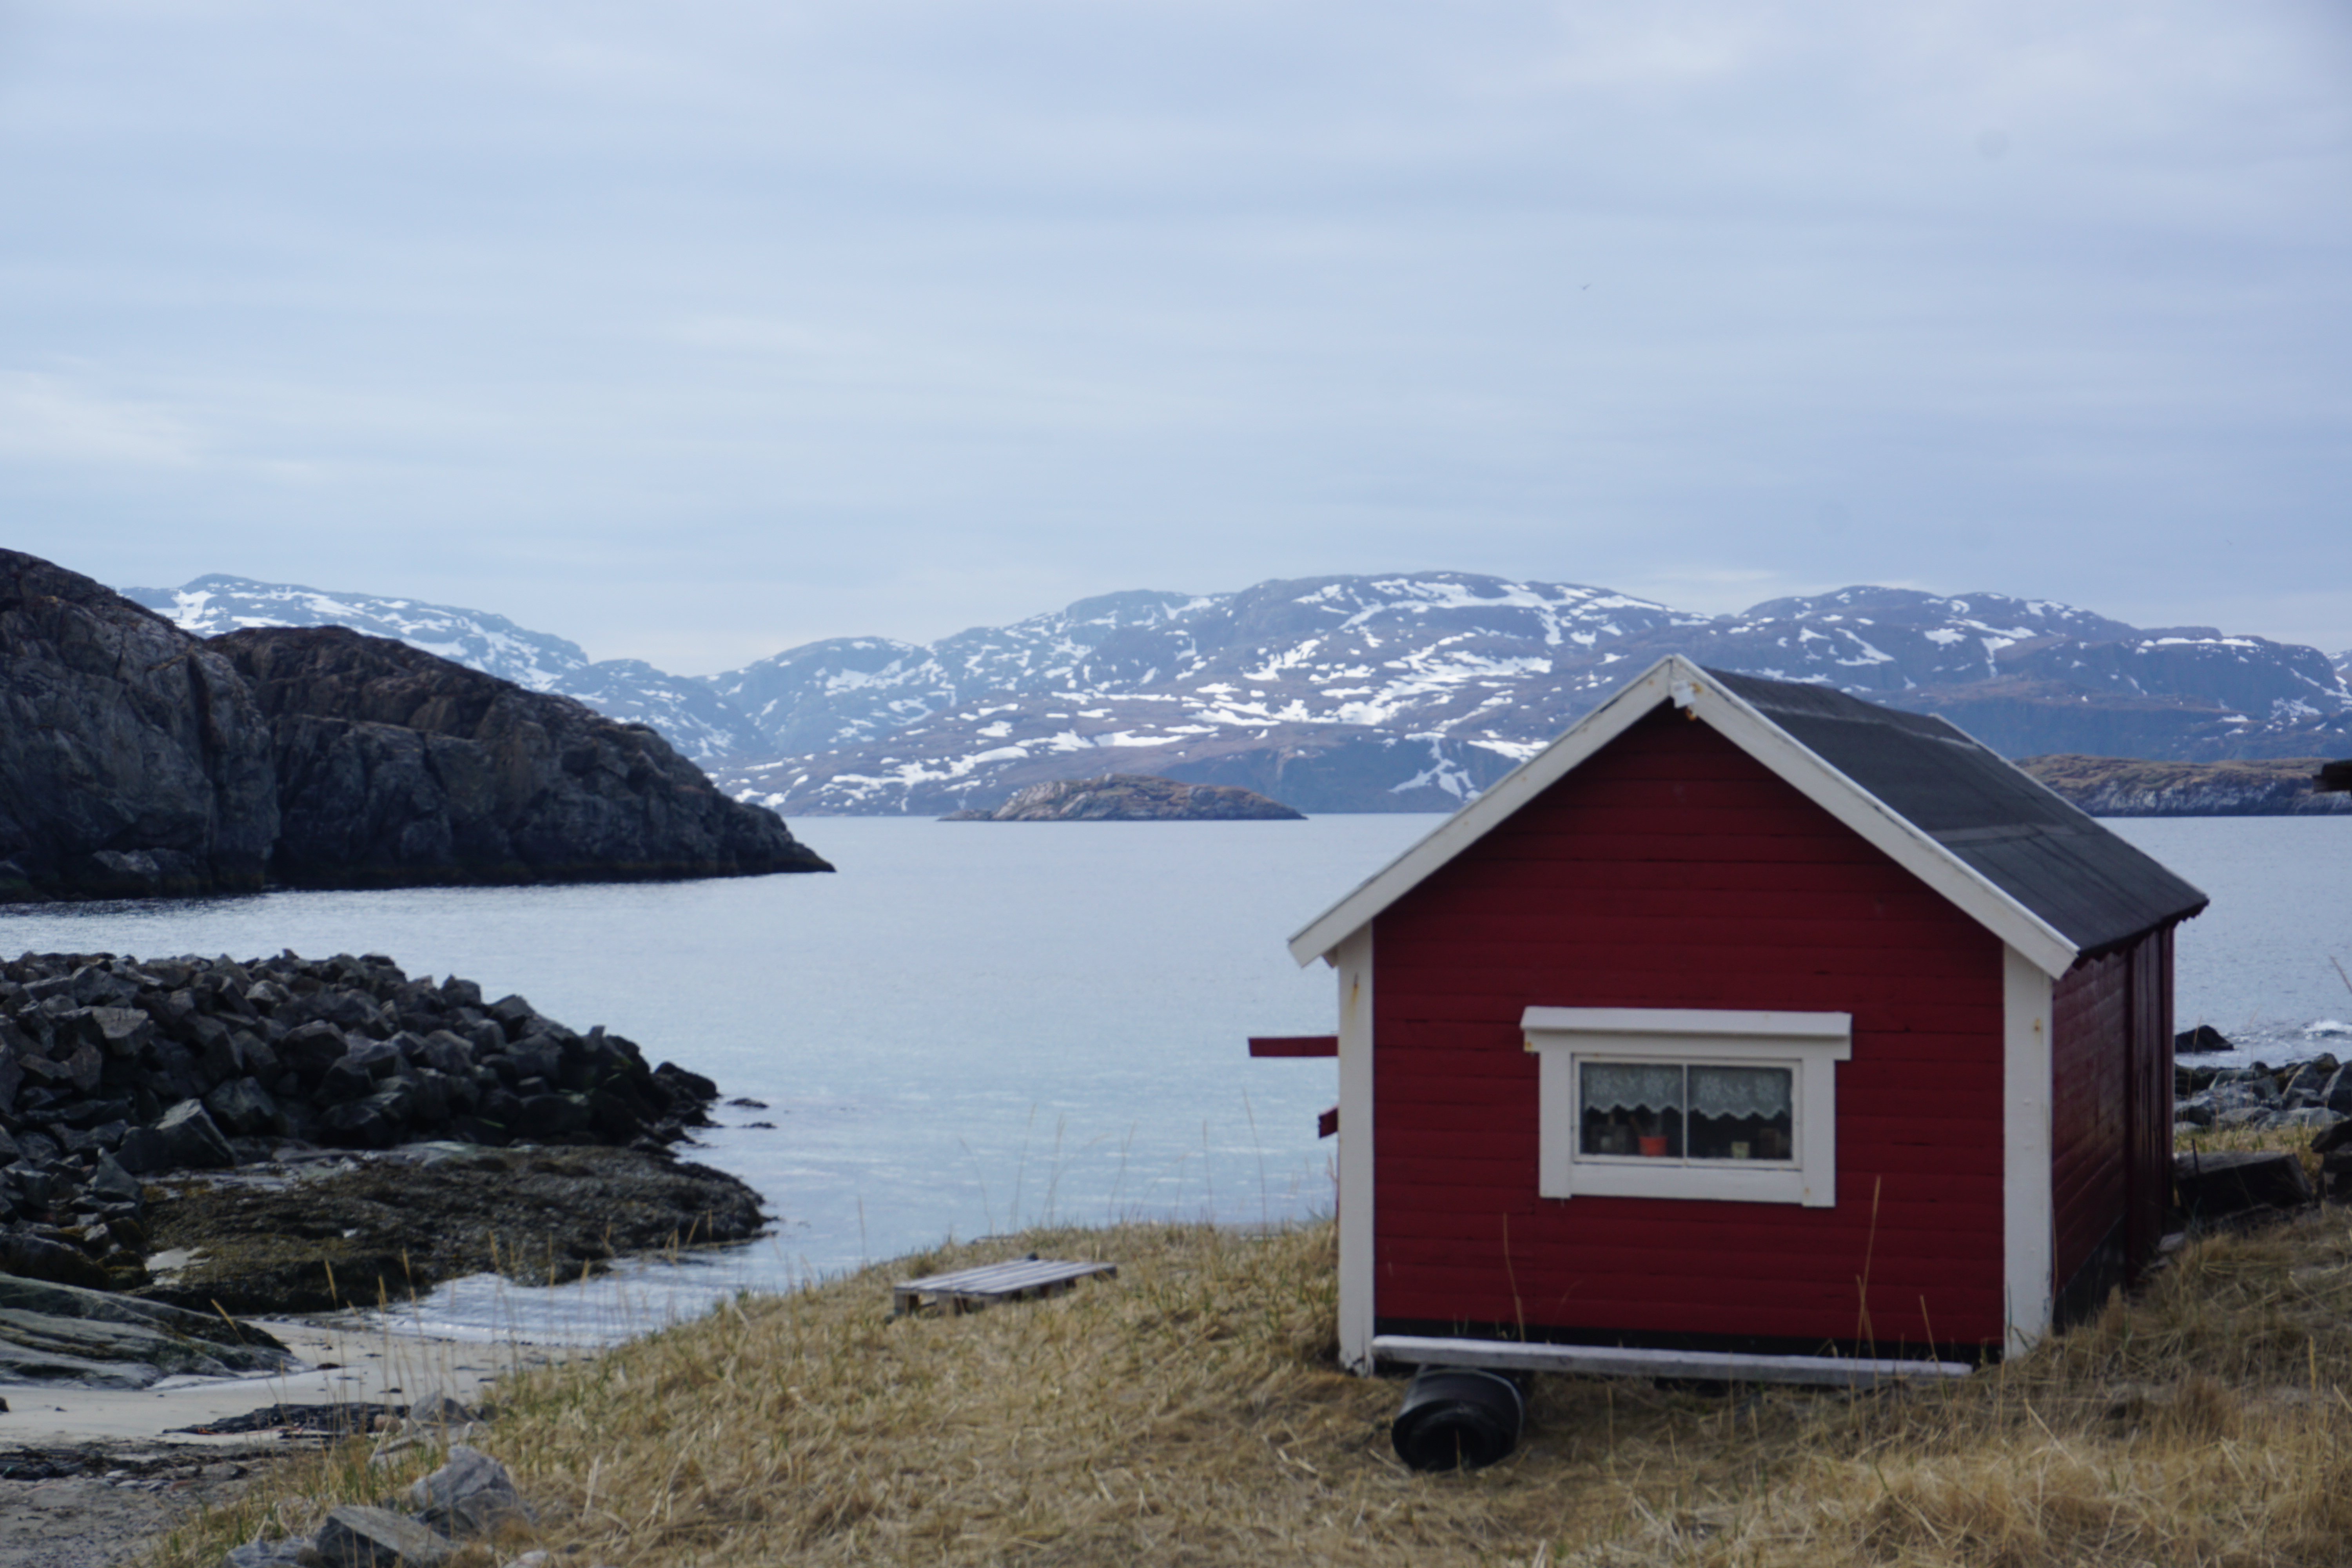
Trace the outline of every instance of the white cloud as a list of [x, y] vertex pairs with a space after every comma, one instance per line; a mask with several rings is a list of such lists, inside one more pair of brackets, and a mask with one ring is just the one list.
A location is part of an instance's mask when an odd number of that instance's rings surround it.
[[[692, 0], [656, 11], [603, 0], [425, 0], [394, 13], [277, 0], [35, 0], [12, 11], [29, 42], [0, 73], [0, 205], [13, 224], [0, 278], [0, 504], [56, 524], [59, 555], [137, 537], [130, 580], [164, 581], [152, 540], [169, 537], [185, 568], [375, 586], [346, 538], [404, 542], [402, 592], [495, 608], [615, 654], [721, 668], [749, 635], [864, 630], [923, 638], [1111, 589], [1441, 565], [1712, 599], [1876, 580], [2059, 596], [2131, 619], [2201, 620], [2200, 597], [2248, 605], [2352, 568], [2325, 498], [2352, 491], [2352, 273], [2350, 25], [2318, 0], [2055, 7], [2017, 0], [1906, 5], [1389, 0]], [[773, 606], [747, 635], [693, 585], [723, 579], [728, 606]]]

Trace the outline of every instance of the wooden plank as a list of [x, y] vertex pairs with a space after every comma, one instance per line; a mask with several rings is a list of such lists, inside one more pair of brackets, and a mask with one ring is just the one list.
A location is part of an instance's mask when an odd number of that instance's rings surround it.
[[[1909, 998], [1907, 1012], [1971, 998], [1990, 1009], [1999, 1006], [1998, 949], [1990, 944], [1969, 949], [1948, 943], [1914, 948], [1880, 946], [1862, 933], [1853, 942], [1791, 941], [1771, 924], [1724, 931], [1713, 941], [1695, 941], [1684, 928], [1593, 919], [1546, 924], [1528, 921], [1483, 931], [1457, 921], [1423, 932], [1381, 931], [1381, 995], [1400, 983], [1410, 994], [1454, 994], [1574, 977], [1583, 987], [1685, 984], [1713, 975], [1862, 985], [1876, 980], [1909, 985], [1908, 993], [1880, 986], [1879, 995]], [[1934, 982], [1936, 994], [1920, 994], [1920, 982]]]
[[[1377, 1222], [1381, 1246], [1412, 1248], [1458, 1242], [1486, 1248], [1497, 1258], [1507, 1234], [1513, 1256], [1551, 1256], [1572, 1261], [1591, 1247], [1672, 1244], [1707, 1252], [1786, 1248], [1794, 1256], [1869, 1251], [1874, 1226], [1866, 1192], [1849, 1215], [1844, 1208], [1808, 1208], [1801, 1205], [1718, 1205], [1614, 1198], [1538, 1199], [1521, 1205], [1485, 1205], [1465, 1212], [1462, 1189], [1452, 1189], [1456, 1206], [1448, 1206], [1433, 1194], [1403, 1194], [1382, 1205]], [[1874, 1235], [1896, 1247], [1938, 1247], [1956, 1255], [1995, 1245], [2002, 1233], [2000, 1195], [1979, 1183], [1977, 1195], [1962, 1200], [1899, 1202], [1881, 1197]], [[1661, 1217], [1643, 1211], [1660, 1205], [1708, 1213]], [[1402, 1203], [1406, 1194], [1422, 1197], [1418, 1207]]]
[[1638, 910], [1608, 898], [1571, 907], [1548, 892], [1531, 891], [1526, 897], [1494, 896], [1474, 911], [1427, 922], [1425, 931], [1402, 921], [1384, 937], [1402, 932], [1409, 941], [1439, 940], [1484, 946], [1531, 938], [1549, 945], [1605, 942], [1621, 947], [1671, 942], [1685, 950], [1801, 949], [1826, 954], [1900, 952], [1907, 963], [1916, 954], [1956, 952], [1979, 963], [1997, 960], [1999, 943], [1979, 929], [1964, 929], [1943, 918], [1905, 918], [1812, 904], [1798, 897], [1780, 899], [1755, 910], [1724, 909], [1718, 902], [1686, 910]]
[[[1633, 1235], [1598, 1227], [1564, 1232], [1548, 1213], [1532, 1208], [1519, 1211], [1486, 1211], [1473, 1220], [1457, 1213], [1428, 1211], [1383, 1212], [1376, 1225], [1383, 1246], [1392, 1244], [1419, 1250], [1429, 1245], [1458, 1243], [1470, 1250], [1483, 1247], [1490, 1258], [1500, 1258], [1506, 1218], [1512, 1254], [1544, 1252], [1580, 1257], [1587, 1247], [1664, 1242], [1710, 1252], [1764, 1248], [1780, 1249], [1793, 1258], [1857, 1255], [1875, 1246], [1866, 1207], [1861, 1218], [1828, 1226], [1775, 1226], [1744, 1218], [1730, 1223], [1712, 1217], [1675, 1227], [1643, 1226]], [[1875, 1237], [1889, 1247], [1924, 1253], [1999, 1246], [2001, 1211], [1997, 1196], [1972, 1202], [1881, 1204]], [[1840, 1212], [1780, 1205], [1791, 1215], [1832, 1215]]]
[[1882, 852], [1853, 834], [1717, 837], [1678, 834], [1668, 828], [1629, 837], [1591, 831], [1579, 823], [1570, 832], [1515, 836], [1506, 844], [1488, 843], [1472, 853], [1478, 858], [1512, 858], [1528, 865], [1601, 861], [1667, 864], [1714, 863], [1760, 865], [1835, 864], [1859, 866], [1890, 864]]
[[1733, 1382], [1783, 1383], [1862, 1388], [1891, 1381], [1958, 1378], [1975, 1370], [1967, 1363], [1913, 1360], [1757, 1355], [1745, 1353], [1565, 1345], [1376, 1334], [1371, 1343], [1375, 1360], [1418, 1366], [1455, 1366], [1606, 1376], [1674, 1377]]
[[[1420, 1133], [1444, 1133], [1485, 1139], [1533, 1138], [1538, 1131], [1538, 1111], [1516, 1083], [1496, 1084], [1495, 1092], [1476, 1100], [1438, 1100], [1422, 1096], [1400, 1096], [1395, 1101], [1379, 1100], [1384, 1134], [1390, 1127], [1408, 1128]], [[1532, 1078], [1525, 1087], [1532, 1089]]]
[[1517, 849], [1549, 837], [1558, 840], [1590, 835], [1645, 841], [1672, 838], [1744, 846], [1759, 840], [1787, 838], [1868, 846], [1832, 816], [1797, 796], [1778, 800], [1734, 792], [1729, 798], [1711, 804], [1682, 804], [1664, 798], [1665, 791], [1610, 792], [1588, 789], [1556, 818], [1492, 836], [1472, 856], [1489, 847]]
[[1441, 1274], [1423, 1278], [1383, 1271], [1377, 1291], [1377, 1312], [1381, 1319], [1525, 1325], [1529, 1331], [1564, 1331], [1643, 1338], [1685, 1334], [1737, 1335], [1816, 1341], [1841, 1341], [1863, 1336], [1884, 1347], [1939, 1342], [1999, 1343], [2004, 1329], [1997, 1291], [1949, 1292], [1929, 1299], [1924, 1315], [1916, 1300], [1904, 1303], [1904, 1310], [1874, 1303], [1866, 1331], [1859, 1323], [1850, 1281], [1842, 1295], [1822, 1290], [1809, 1300], [1790, 1296], [1748, 1299], [1736, 1302], [1602, 1298], [1581, 1294], [1551, 1295], [1522, 1279], [1516, 1291], [1498, 1280], [1496, 1288], [1474, 1291]]
[[1906, 1107], [1848, 1110], [1842, 1102], [1838, 1123], [1842, 1161], [1868, 1163], [1874, 1150], [1906, 1150], [1925, 1147], [1948, 1148], [1966, 1143], [1999, 1143], [2002, 1123], [1997, 1107], [1993, 1114], [1944, 1117], [1924, 1114], [1934, 1107], [1931, 1100]]
[[[1585, 859], [1548, 864], [1541, 883], [1566, 897], [1651, 897], [1662, 902], [1672, 900], [1768, 900], [1796, 895], [1888, 900], [1890, 908], [1953, 910], [1948, 901], [1891, 862], [1876, 865], [1854, 862], [1777, 862], [1764, 865], [1716, 861], [1643, 862]], [[1527, 887], [1530, 880], [1520, 863], [1502, 859], [1457, 861], [1423, 888], [1441, 896], [1460, 898]]]
[[1958, 952], [1948, 941], [1910, 948], [1875, 941], [1868, 931], [1853, 931], [1848, 937], [1806, 940], [1794, 917], [1760, 931], [1751, 922], [1717, 928], [1612, 920], [1599, 915], [1560, 921], [1547, 930], [1514, 922], [1483, 933], [1451, 923], [1443, 935], [1395, 941], [1381, 931], [1381, 989], [1396, 975], [1431, 969], [1459, 974], [1558, 967], [1568, 954], [1581, 971], [1686, 973], [1697, 968], [1719, 973], [1844, 974], [1879, 979], [1986, 981], [1987, 971], [1997, 976], [1998, 947], [1989, 942]]
[[[1653, 921], [1715, 920], [1739, 923], [1777, 920], [1800, 910], [1809, 918], [1873, 926], [1880, 922], [1936, 926], [1963, 938], [1981, 931], [1949, 904], [1923, 889], [1898, 890], [1839, 884], [1817, 887], [1791, 886], [1780, 879], [1755, 887], [1671, 887], [1653, 876], [1551, 878], [1508, 877], [1498, 868], [1479, 868], [1443, 892], [1444, 900], [1456, 910], [1474, 910], [1475, 918], [1549, 921], [1567, 908], [1585, 908], [1622, 919]], [[1616, 884], [1574, 886], [1576, 882]]]
[[1642, 1279], [1549, 1275], [1522, 1268], [1508, 1275], [1498, 1269], [1470, 1277], [1458, 1270], [1382, 1265], [1377, 1289], [1379, 1317], [1470, 1323], [1523, 1323], [1531, 1329], [1597, 1331], [1615, 1335], [1731, 1334], [1820, 1340], [1870, 1338], [1882, 1344], [2000, 1341], [2003, 1328], [1999, 1290], [1961, 1285], [1908, 1289], [1901, 1295], [1874, 1288], [1867, 1321], [1858, 1310], [1853, 1281], [1766, 1280], [1735, 1299], [1688, 1296], [1686, 1282], [1664, 1281], [1664, 1287], [1645, 1294], [1652, 1282]]
[[1337, 1058], [1339, 1040], [1336, 1035], [1317, 1036], [1248, 1037], [1249, 1055], [1253, 1058]]
[[1507, 962], [1431, 963], [1419, 954], [1391, 968], [1384, 961], [1375, 1004], [1385, 1034], [1386, 1022], [1456, 1005], [1465, 997], [1485, 1005], [1568, 1005], [1599, 1006], [1718, 1006], [1784, 1011], [1846, 1011], [1854, 1015], [1856, 1033], [1908, 1023], [1958, 1034], [1998, 1030], [2001, 1015], [1997, 998], [1984, 998], [1977, 976], [1936, 978], [1849, 970], [1814, 973], [1814, 959], [1798, 952], [1769, 952], [1732, 965], [1715, 954], [1652, 947], [1633, 949], [1531, 950]]
[[[1664, 1290], [1682, 1300], [1717, 1300], [1728, 1310], [1793, 1289], [1829, 1294], [1851, 1306], [1866, 1265], [1874, 1299], [1891, 1291], [1899, 1301], [1916, 1290], [1980, 1286], [1997, 1270], [1998, 1237], [1980, 1237], [1969, 1258], [1948, 1238], [1913, 1233], [1849, 1233], [1831, 1238], [1802, 1238], [1828, 1245], [1769, 1245], [1780, 1237], [1750, 1237], [1738, 1247], [1700, 1254], [1666, 1236], [1613, 1245], [1548, 1250], [1522, 1243], [1516, 1227], [1507, 1263], [1499, 1235], [1483, 1243], [1426, 1237], [1412, 1247], [1392, 1238], [1383, 1252], [1383, 1268], [1435, 1270], [1465, 1274], [1497, 1270], [1530, 1290], [1548, 1281], [1576, 1282], [1587, 1292], [1593, 1282], [1608, 1282], [1625, 1294], [1650, 1296]], [[1717, 1287], [1704, 1297], [1689, 1294], [1693, 1281]]]

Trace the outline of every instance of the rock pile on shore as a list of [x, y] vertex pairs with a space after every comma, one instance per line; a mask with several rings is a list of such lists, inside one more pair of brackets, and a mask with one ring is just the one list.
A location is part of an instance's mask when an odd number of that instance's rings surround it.
[[[148, 1289], [149, 1206], [163, 1173], [319, 1165], [318, 1150], [383, 1151], [427, 1140], [466, 1146], [484, 1188], [513, 1187], [522, 1173], [492, 1154], [509, 1146], [602, 1145], [637, 1152], [637, 1167], [580, 1170], [643, 1190], [654, 1176], [682, 1178], [682, 1192], [661, 1198], [699, 1240], [740, 1239], [760, 1228], [757, 1196], [731, 1178], [667, 1160], [661, 1151], [707, 1118], [717, 1086], [668, 1062], [650, 1068], [636, 1045], [599, 1026], [582, 1034], [541, 1015], [519, 995], [488, 1002], [469, 980], [413, 980], [381, 955], [306, 960], [289, 954], [260, 960], [36, 954], [0, 963], [0, 1272], [100, 1289]], [[420, 1212], [410, 1222], [421, 1229], [446, 1217]], [[659, 1215], [635, 1228], [664, 1235]]]
[[[2293, 1210], [2315, 1202], [2352, 1203], [2352, 1069], [2328, 1052], [2275, 1068], [2259, 1061], [2241, 1068], [2175, 1063], [2175, 1136], [2188, 1134], [2189, 1149], [2174, 1155], [2174, 1194], [2191, 1219], [2212, 1220], [2250, 1211]], [[2319, 1184], [2315, 1189], [2301, 1160], [2291, 1150], [2213, 1148], [2197, 1133], [2294, 1128], [2309, 1129], [2311, 1152], [2319, 1157]], [[2219, 1032], [2202, 1026], [2176, 1040], [2179, 1052], [2200, 1052], [2231, 1048]]]
[[2325, 1128], [2352, 1117], [2352, 1071], [2330, 1053], [2276, 1068], [2259, 1063], [2235, 1068], [2211, 1068], [2183, 1063], [2175, 1065], [2175, 1124], [2200, 1129], [2294, 1127]]

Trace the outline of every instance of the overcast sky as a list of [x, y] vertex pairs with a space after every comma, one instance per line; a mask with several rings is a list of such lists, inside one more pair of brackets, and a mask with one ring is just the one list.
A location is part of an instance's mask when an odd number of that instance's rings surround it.
[[712, 673], [825, 635], [933, 638], [1125, 587], [1224, 591], [1270, 577], [1440, 567], [1612, 586], [1710, 613], [1861, 582], [2056, 598], [2147, 626], [2195, 621], [2337, 650], [2352, 646], [2352, 8], [2339, 0], [0, 0], [0, 539], [117, 585], [168, 586], [210, 571], [469, 605], [683, 673]]

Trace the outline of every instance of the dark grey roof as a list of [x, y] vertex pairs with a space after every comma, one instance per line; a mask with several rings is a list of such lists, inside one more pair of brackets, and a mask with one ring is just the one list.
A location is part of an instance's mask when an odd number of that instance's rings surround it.
[[1879, 707], [1825, 687], [1710, 670], [1730, 691], [2087, 952], [2201, 910], [2210, 900], [2201, 891], [1945, 720]]

